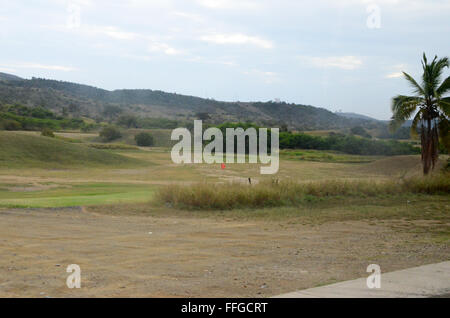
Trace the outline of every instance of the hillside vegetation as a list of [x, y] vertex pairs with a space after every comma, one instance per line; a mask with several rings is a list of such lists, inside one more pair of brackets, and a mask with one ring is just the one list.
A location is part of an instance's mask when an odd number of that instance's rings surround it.
[[[325, 109], [305, 105], [291, 104], [283, 102], [225, 102], [153, 90], [120, 90], [110, 91], [89, 86], [66, 82], [34, 78], [30, 80], [14, 80], [6, 75], [0, 78], [0, 104], [13, 104], [17, 103], [34, 107], [39, 106], [50, 109], [59, 114], [67, 113], [76, 116], [83, 116], [95, 119], [108, 120], [115, 120], [120, 116], [126, 114], [133, 114], [141, 117], [154, 118], [162, 118], [185, 121], [199, 118], [198, 114], [206, 114], [210, 122], [215, 123], [246, 120], [267, 126], [272, 126], [285, 124], [292, 128], [305, 130], [322, 129], [349, 128], [357, 125], [361, 125], [367, 128], [372, 128], [386, 125], [377, 121], [358, 118], [347, 118], [340, 116]], [[144, 121], [142, 128], [147, 128], [148, 123]]]

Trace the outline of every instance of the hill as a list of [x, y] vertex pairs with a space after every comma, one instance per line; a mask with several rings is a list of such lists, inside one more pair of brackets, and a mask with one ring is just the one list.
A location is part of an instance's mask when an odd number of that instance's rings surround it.
[[122, 114], [133, 114], [140, 117], [163, 118], [181, 121], [191, 121], [203, 114], [212, 123], [221, 123], [227, 121], [250, 121], [261, 125], [272, 126], [286, 124], [290, 129], [306, 130], [347, 128], [359, 125], [366, 127], [371, 127], [384, 124], [375, 121], [358, 118], [348, 118], [337, 115], [325, 109], [307, 105], [291, 104], [283, 102], [226, 102], [153, 90], [118, 90], [110, 91], [90, 86], [66, 82], [35, 78], [30, 80], [12, 81], [0, 81], [0, 104], [13, 104], [17, 103], [34, 107], [41, 106], [52, 110], [59, 114], [68, 114], [74, 116], [82, 116], [100, 120], [114, 121]]
[[347, 118], [358, 119], [373, 121], [377, 121], [377, 120], [371, 117], [364, 115], [351, 112], [335, 112], [336, 115]]
[[53, 168], [110, 166], [119, 167], [145, 164], [138, 160], [126, 157], [106, 151], [95, 149], [82, 145], [66, 142], [52, 138], [37, 136], [33, 136], [15, 132], [0, 131], [0, 167], [39, 167], [44, 168], [46, 167]]
[[20, 81], [25, 80], [17, 76], [5, 73], [0, 72], [0, 81]]

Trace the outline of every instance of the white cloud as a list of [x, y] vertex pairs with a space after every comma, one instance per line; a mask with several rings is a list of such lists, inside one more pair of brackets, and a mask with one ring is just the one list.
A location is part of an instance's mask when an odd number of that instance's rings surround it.
[[16, 70], [12, 68], [8, 68], [2, 67], [0, 65], [0, 72], [11, 73], [15, 73], [16, 71]]
[[133, 40], [139, 37], [139, 35], [135, 33], [122, 31], [114, 27], [104, 27], [106, 28], [99, 29], [98, 32], [103, 33], [103, 34], [116, 39], [125, 40]]
[[300, 60], [304, 63], [311, 66], [315, 67], [328, 68], [337, 68], [347, 70], [353, 70], [360, 67], [364, 63], [360, 58], [353, 56], [341, 56], [325, 57], [321, 57], [299, 56]]
[[167, 55], [177, 55], [182, 54], [182, 51], [176, 49], [172, 47], [165, 43], [156, 42], [152, 42], [154, 43], [149, 44], [148, 49], [151, 52], [161, 52]]
[[245, 44], [252, 45], [266, 49], [273, 48], [273, 43], [270, 41], [259, 37], [246, 35], [244, 34], [238, 33], [236, 34], [216, 34], [204, 35], [200, 37], [201, 40], [207, 42], [224, 45], [230, 44], [233, 45], [240, 45]]
[[211, 64], [215, 64], [229, 66], [237, 66], [237, 63], [233, 60], [229, 58], [225, 57], [216, 59], [218, 58], [211, 59], [200, 56], [194, 56], [186, 59], [186, 61], [198, 63]]
[[399, 78], [403, 76], [403, 73], [401, 72], [394, 72], [392, 73], [391, 73], [387, 75], [386, 74], [386, 78]]
[[244, 71], [243, 74], [253, 76], [258, 78], [262, 80], [265, 84], [270, 84], [282, 81], [281, 80], [278, 74], [274, 72], [258, 70], [259, 69], [255, 69], [248, 71]]
[[84, 25], [80, 28], [80, 31], [84, 32], [90, 35], [101, 35], [120, 40], [134, 40], [139, 38], [142, 37], [140, 34], [131, 32], [124, 31], [118, 28], [111, 26]]
[[407, 68], [406, 64], [396, 64], [398, 65], [394, 65], [391, 67], [392, 71], [384, 77], [387, 78], [398, 78], [403, 77], [403, 73], [402, 71]]
[[212, 9], [255, 9], [261, 6], [261, 1], [238, 0], [197, 0], [197, 3], [202, 6], [205, 7]]
[[189, 13], [190, 12], [174, 11], [176, 12], [172, 12], [171, 14], [177, 17], [179, 17], [195, 22], [204, 22], [205, 20], [203, 17], [197, 14]]
[[[166, 43], [164, 43], [162, 37], [150, 36], [145, 34], [126, 31], [117, 27], [109, 26], [89, 25], [85, 24], [75, 29], [68, 29], [64, 26], [49, 26], [49, 28], [79, 34], [90, 37], [107, 37], [116, 40], [133, 42], [138, 45], [143, 44], [144, 50], [146, 46], [148, 52], [160, 52], [169, 55], [176, 55], [183, 54], [183, 50], [177, 49]], [[108, 46], [105, 43], [95, 43], [93, 47], [101, 49]], [[129, 55], [133, 57], [133, 54]]]

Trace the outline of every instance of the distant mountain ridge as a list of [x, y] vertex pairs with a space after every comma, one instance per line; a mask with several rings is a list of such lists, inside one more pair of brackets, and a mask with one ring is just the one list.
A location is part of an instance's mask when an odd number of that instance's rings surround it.
[[244, 121], [249, 121], [262, 125], [280, 125], [284, 124], [293, 129], [303, 130], [347, 128], [357, 125], [368, 126], [378, 125], [377, 120], [361, 118], [350, 118], [338, 115], [328, 110], [307, 105], [291, 104], [283, 102], [226, 102], [148, 89], [125, 89], [110, 91], [86, 85], [53, 80], [34, 78], [30, 80], [22, 79], [13, 75], [0, 73], [0, 104], [13, 104], [18, 103], [33, 107], [42, 106], [59, 113], [67, 112], [73, 115], [112, 120], [122, 114], [132, 114], [143, 117], [164, 118], [180, 120], [192, 120], [200, 113], [208, 114], [212, 123]]
[[377, 119], [364, 115], [356, 113], [350, 112], [334, 112], [339, 116], [341, 116], [347, 118], [353, 118], [366, 120], [370, 120], [377, 121]]
[[0, 81], [20, 81], [25, 80], [17, 76], [5, 73], [0, 72]]

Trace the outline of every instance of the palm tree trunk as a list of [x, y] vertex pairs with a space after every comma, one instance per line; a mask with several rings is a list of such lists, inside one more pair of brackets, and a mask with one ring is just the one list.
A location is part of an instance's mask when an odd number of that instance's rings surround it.
[[426, 175], [429, 173], [431, 167], [432, 159], [431, 161], [432, 155], [432, 143], [431, 124], [431, 120], [427, 118], [427, 125], [425, 128], [422, 124], [421, 141], [422, 162], [423, 168], [423, 174]]
[[438, 133], [436, 125], [432, 126], [431, 119], [427, 119], [427, 124], [426, 129], [422, 124], [421, 141], [421, 146], [423, 170], [423, 174], [426, 175], [432, 170], [433, 170], [438, 159], [438, 145], [439, 141], [438, 137]]

